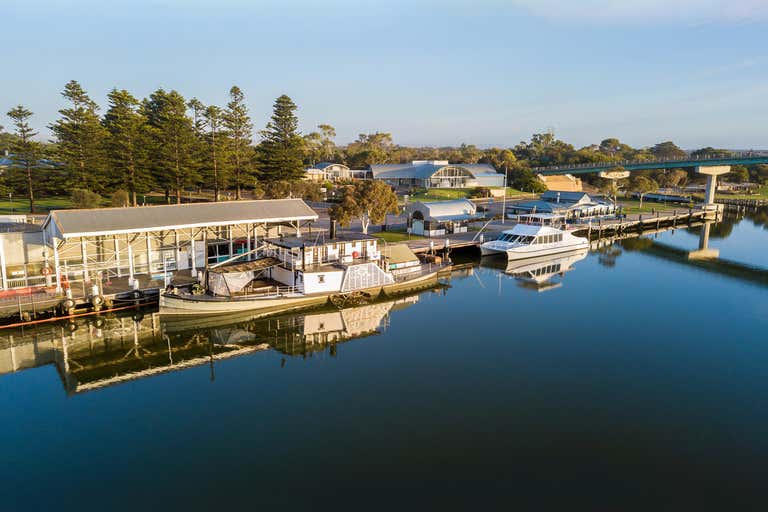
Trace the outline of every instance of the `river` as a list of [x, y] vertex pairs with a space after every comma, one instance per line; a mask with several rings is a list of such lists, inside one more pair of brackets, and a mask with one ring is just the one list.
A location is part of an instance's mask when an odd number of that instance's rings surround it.
[[83, 321], [74, 326], [51, 324], [23, 331], [0, 332], [3, 372], [0, 376], [0, 507], [4, 510], [104, 510], [318, 508], [393, 509], [433, 508], [684, 509], [705, 505], [722, 509], [757, 509], [762, 500], [768, 449], [768, 209], [728, 218], [710, 229], [708, 248], [719, 251], [720, 260], [690, 260], [687, 253], [699, 249], [701, 226], [621, 241], [591, 253], [506, 271], [506, 264], [492, 261], [456, 273], [445, 286], [412, 296], [339, 310], [328, 308], [258, 320], [235, 318], [212, 323], [174, 324], [152, 314]]

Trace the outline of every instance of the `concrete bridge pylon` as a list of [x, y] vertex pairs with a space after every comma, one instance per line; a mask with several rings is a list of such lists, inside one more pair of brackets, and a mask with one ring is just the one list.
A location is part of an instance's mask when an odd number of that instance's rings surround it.
[[723, 175], [728, 173], [732, 170], [730, 165], [719, 165], [717, 166], [698, 166], [695, 168], [695, 172], [707, 176], [707, 178], [704, 205], [708, 208], [715, 205], [715, 195], [717, 187], [717, 176]]

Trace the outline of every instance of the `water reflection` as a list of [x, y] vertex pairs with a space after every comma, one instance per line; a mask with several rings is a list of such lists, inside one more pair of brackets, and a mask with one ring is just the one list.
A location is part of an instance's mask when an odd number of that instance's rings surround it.
[[388, 326], [391, 312], [417, 304], [420, 295], [410, 295], [341, 309], [331, 306], [325, 306], [300, 314], [285, 314], [266, 317], [246, 316], [235, 317], [229, 316], [175, 320], [167, 320], [156, 313], [136, 313], [130, 316], [93, 317], [72, 322], [4, 332], [0, 340], [0, 374], [51, 364], [55, 365], [67, 392], [75, 394], [127, 381], [201, 365], [210, 365], [210, 379], [215, 379], [215, 361], [270, 349], [292, 356], [306, 356], [327, 350], [331, 356], [337, 355], [337, 344], [383, 332]]
[[482, 259], [482, 266], [501, 270], [506, 274], [515, 278], [521, 287], [541, 292], [562, 286], [563, 278], [566, 272], [570, 271], [575, 263], [586, 258], [589, 250], [583, 249], [563, 253], [520, 260], [508, 261], [506, 257], [487, 256]]

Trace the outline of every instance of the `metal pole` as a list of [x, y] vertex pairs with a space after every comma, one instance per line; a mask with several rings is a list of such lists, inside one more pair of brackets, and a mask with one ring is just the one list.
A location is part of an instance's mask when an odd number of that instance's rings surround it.
[[506, 223], [505, 222], [506, 212], [506, 198], [507, 190], [506, 192], [507, 184], [507, 168], [505, 165], [503, 193], [502, 214], [502, 224]]

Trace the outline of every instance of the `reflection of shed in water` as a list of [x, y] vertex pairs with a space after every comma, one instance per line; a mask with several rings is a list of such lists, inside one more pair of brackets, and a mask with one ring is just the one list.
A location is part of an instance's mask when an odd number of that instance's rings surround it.
[[164, 321], [157, 313], [148, 314], [136, 313], [132, 316], [107, 316], [82, 318], [70, 323], [47, 324], [21, 330], [8, 330], [0, 341], [0, 375], [53, 363], [56, 367], [68, 394], [75, 394], [141, 378], [208, 364], [213, 379], [215, 361], [268, 349], [272, 346], [283, 353], [301, 355], [329, 348], [335, 354], [335, 343], [373, 334], [388, 324], [390, 312], [418, 302], [418, 295], [408, 297], [339, 310], [327, 307], [310, 314], [284, 314], [280, 316], [253, 316], [227, 319], [217, 315], [214, 322], [178, 325]]
[[269, 341], [273, 348], [289, 355], [303, 355], [324, 350], [328, 345], [376, 334], [389, 325], [389, 314], [397, 304], [414, 304], [418, 299], [418, 295], [408, 298], [333, 311], [274, 319], [270, 323], [272, 334]]

